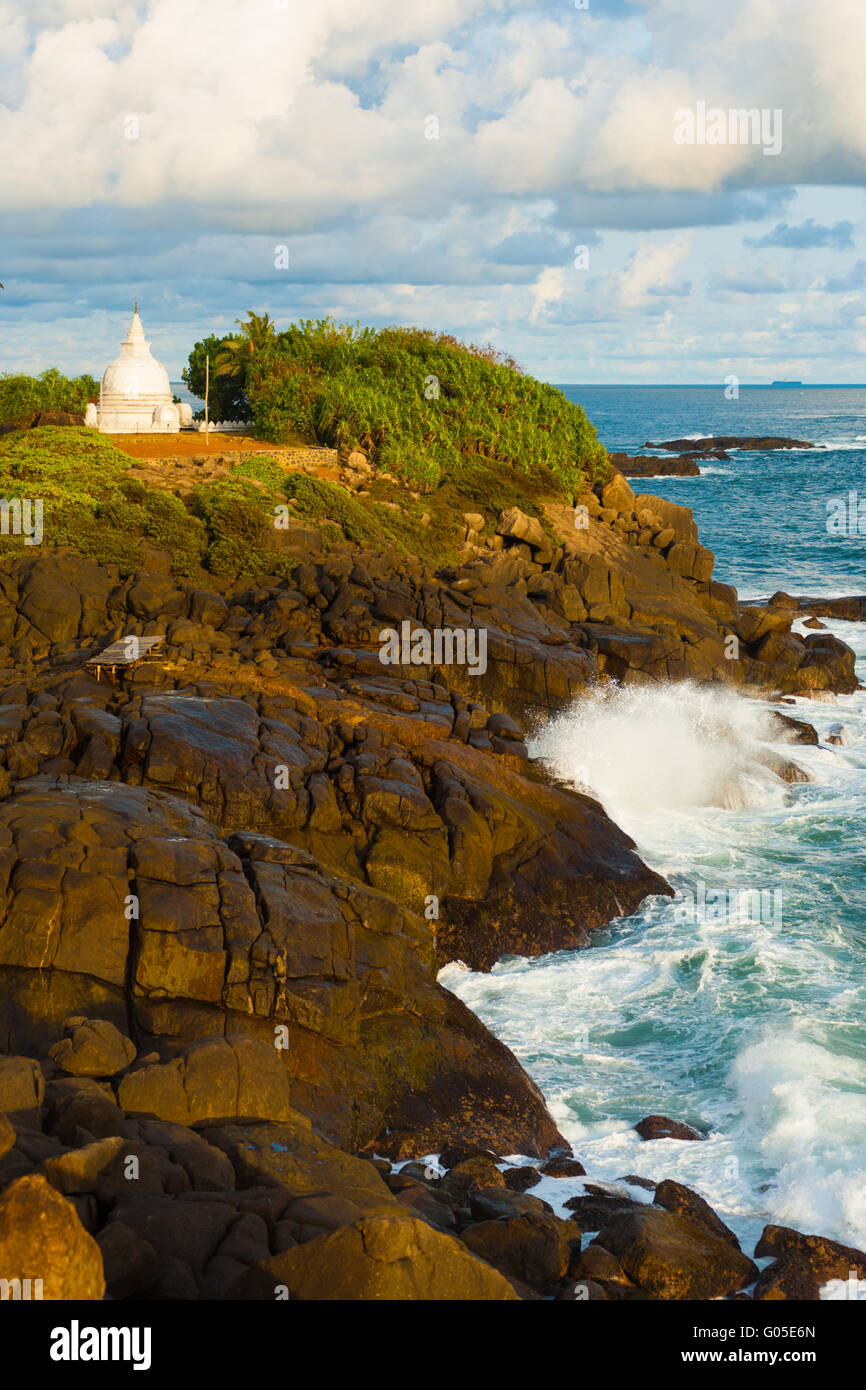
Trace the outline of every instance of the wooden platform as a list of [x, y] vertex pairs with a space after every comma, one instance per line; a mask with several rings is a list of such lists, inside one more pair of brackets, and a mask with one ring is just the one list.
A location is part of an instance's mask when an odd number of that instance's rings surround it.
[[85, 665], [95, 668], [97, 682], [101, 677], [102, 669], [108, 670], [113, 680], [117, 667], [127, 670], [135, 667], [143, 661], [150, 659], [150, 653], [165, 640], [163, 634], [154, 636], [146, 637], [131, 636], [118, 639], [98, 654], [88, 659]]

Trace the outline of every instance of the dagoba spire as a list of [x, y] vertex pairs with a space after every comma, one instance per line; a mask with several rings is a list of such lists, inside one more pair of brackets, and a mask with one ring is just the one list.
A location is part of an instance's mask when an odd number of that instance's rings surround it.
[[183, 425], [191, 424], [191, 407], [174, 403], [170, 382], [165, 368], [153, 358], [139, 315], [137, 301], [126, 338], [122, 341], [119, 356], [107, 367], [103, 377], [99, 412], [93, 411], [86, 423], [97, 426], [103, 433], [175, 432]]

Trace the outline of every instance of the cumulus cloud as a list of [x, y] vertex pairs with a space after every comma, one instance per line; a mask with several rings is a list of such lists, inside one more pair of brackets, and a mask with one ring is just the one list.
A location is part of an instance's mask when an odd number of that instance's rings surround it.
[[646, 296], [678, 295], [687, 294], [690, 287], [687, 282], [674, 278], [674, 271], [690, 252], [691, 236], [685, 232], [662, 244], [643, 247], [634, 253], [626, 267], [619, 277], [618, 293], [620, 301], [630, 307], [646, 306]]
[[[655, 0], [634, 5], [631, 20], [566, 9], [548, 19], [507, 0], [368, 0], [320, 0], [312, 6], [272, 0], [153, 0], [143, 15], [96, 1], [55, 5], [8, 4], [3, 8], [20, 70], [18, 86], [0, 109], [6, 207], [73, 206], [100, 199], [135, 206], [173, 200], [292, 207], [297, 226], [310, 225], [352, 203], [368, 206], [392, 197], [429, 211], [441, 192], [545, 195], [580, 186], [600, 193], [677, 189], [701, 192], [820, 177], [844, 181], [866, 168], [866, 94], [855, 55], [866, 40], [866, 13], [858, 0], [789, 0], [783, 8], [764, 0], [734, 0], [709, 16], [689, 0]], [[683, 147], [673, 140], [674, 113], [701, 100], [711, 105], [783, 109], [784, 153], [771, 162], [751, 145]], [[424, 140], [427, 115], [438, 117], [439, 139]]]
[[[563, 0], [320, 0], [149, 0], [147, 6], [92, 0], [0, 0], [0, 140], [3, 150], [0, 225], [6, 243], [3, 357], [15, 361], [27, 325], [86, 318], [101, 344], [104, 314], [146, 289], [153, 333], [202, 332], [255, 304], [281, 317], [332, 310], [385, 322], [403, 317], [527, 347], [522, 360], [553, 371], [576, 324], [590, 328], [611, 362], [621, 362], [624, 323], [633, 324], [628, 350], [658, 352], [662, 333], [677, 351], [715, 337], [705, 307], [728, 291], [735, 302], [786, 287], [805, 298], [859, 293], [858, 270], [841, 264], [831, 281], [808, 258], [812, 252], [864, 253], [843, 193], [866, 172], [866, 88], [861, 73], [866, 21], [862, 0], [734, 0], [711, 9], [688, 0], [596, 0], [583, 12]], [[753, 145], [683, 146], [674, 141], [675, 112], [697, 105], [783, 110], [783, 152], [771, 160]], [[746, 220], [759, 225], [746, 246], [803, 252], [801, 280], [733, 263], [729, 228]], [[800, 187], [834, 185], [834, 212], [794, 217]], [[571, 259], [576, 244], [592, 247], [592, 273], [575, 271]], [[275, 273], [273, 247], [290, 246], [289, 271]]]

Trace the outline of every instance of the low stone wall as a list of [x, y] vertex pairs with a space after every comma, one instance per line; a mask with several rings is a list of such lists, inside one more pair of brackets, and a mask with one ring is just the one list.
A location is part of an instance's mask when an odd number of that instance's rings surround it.
[[311, 466], [339, 468], [338, 452], [333, 449], [321, 447], [293, 446], [275, 449], [266, 447], [250, 449], [211, 451], [191, 454], [163, 455], [137, 460], [142, 465], [159, 466], [220, 464], [232, 468], [248, 459], [261, 458], [295, 469]]

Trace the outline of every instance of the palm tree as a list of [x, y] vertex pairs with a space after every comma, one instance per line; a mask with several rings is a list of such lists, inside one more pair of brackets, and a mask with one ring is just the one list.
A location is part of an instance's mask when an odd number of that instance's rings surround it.
[[228, 339], [216, 357], [215, 376], [231, 376], [243, 378], [248, 362], [253, 355], [276, 337], [276, 326], [268, 313], [260, 315], [250, 310], [246, 320], [236, 319], [242, 333]]

